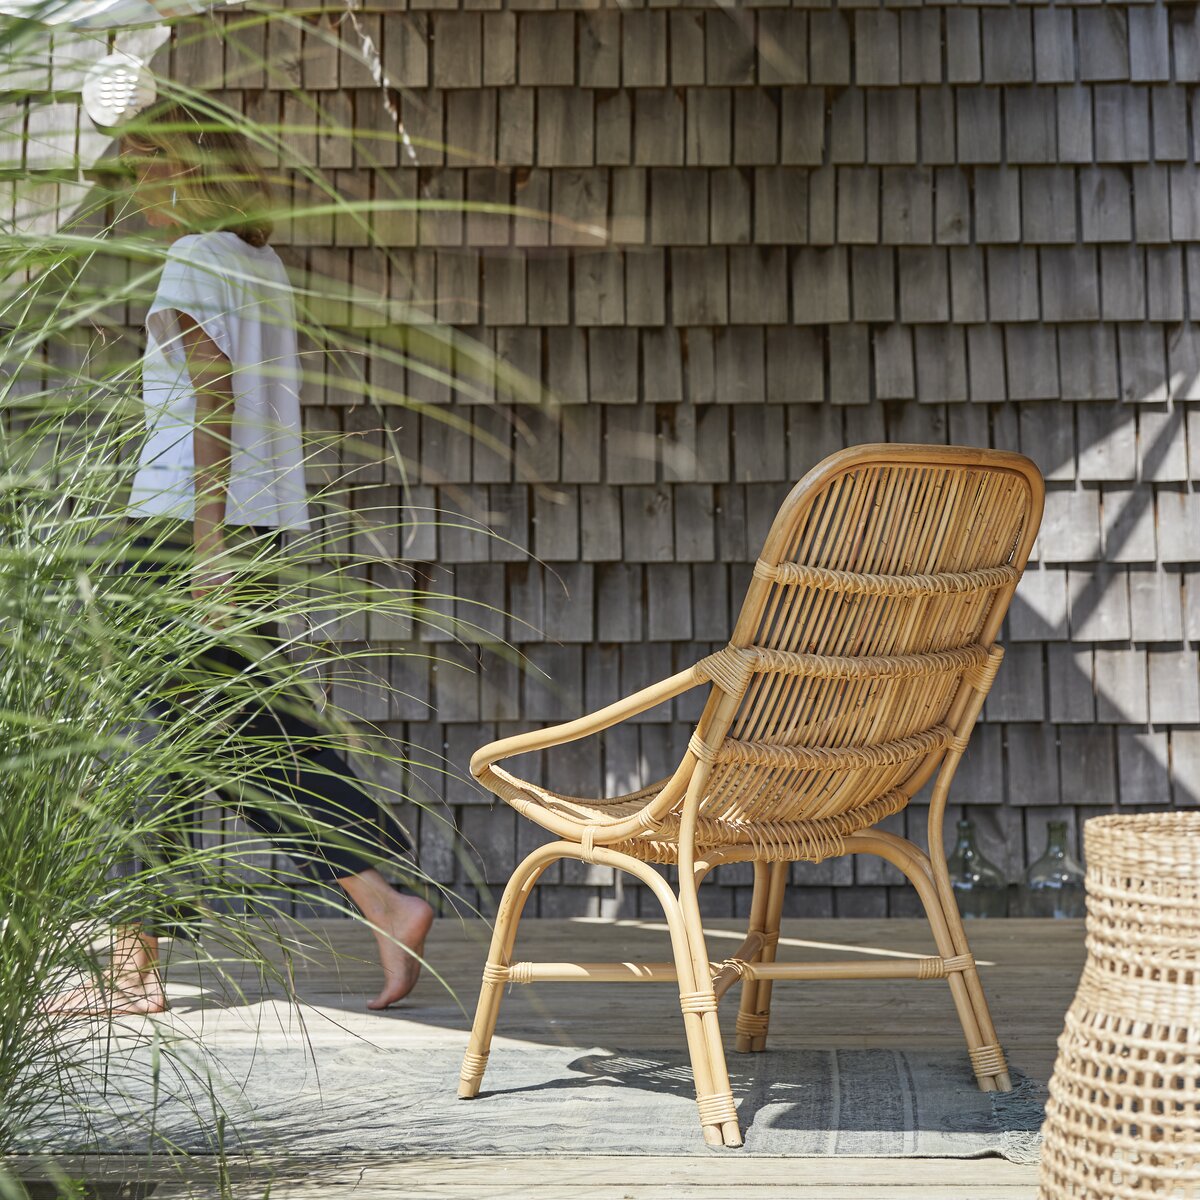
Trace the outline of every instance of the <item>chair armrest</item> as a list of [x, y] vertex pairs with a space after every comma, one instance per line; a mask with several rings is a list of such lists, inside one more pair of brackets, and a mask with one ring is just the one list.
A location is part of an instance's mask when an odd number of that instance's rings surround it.
[[709, 680], [697, 664], [598, 710], [574, 720], [494, 741], [478, 749], [471, 758], [470, 769], [474, 778], [482, 780], [494, 763], [506, 757], [538, 750], [580, 739], [610, 727]]

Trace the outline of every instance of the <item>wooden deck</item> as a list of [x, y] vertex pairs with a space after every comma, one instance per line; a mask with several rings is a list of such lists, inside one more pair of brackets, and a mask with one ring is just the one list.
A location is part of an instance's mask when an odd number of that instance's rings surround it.
[[[370, 1154], [323, 1162], [275, 1182], [272, 1200], [314, 1200], [318, 1197], [395, 1198], [585, 1197], [589, 1199], [772, 1196], [877, 1200], [893, 1197], [965, 1200], [1031, 1200], [1036, 1191], [1036, 1168], [994, 1159], [756, 1159], [731, 1150], [694, 1159], [589, 1156], [583, 1129], [577, 1158], [400, 1157]], [[1055, 1043], [1083, 961], [1082, 922], [1013, 921], [968, 925], [1000, 1035], [1013, 1064], [1044, 1079], [1054, 1063]], [[771, 1045], [801, 1047], [961, 1047], [961, 1037], [945, 985], [902, 981], [777, 984], [771, 1027]], [[318, 1060], [359, 1035], [392, 1050], [426, 1043], [464, 1045], [468, 1018], [443, 986], [427, 975], [405, 1006], [380, 1016], [361, 1007], [375, 975], [363, 929], [341, 921], [317, 927], [311, 933], [337, 939], [340, 963], [324, 952], [296, 969], [297, 986], [305, 1000], [332, 1019], [306, 1022]], [[654, 995], [634, 1022], [620, 1000], [625, 984], [602, 988], [549, 984], [512, 988], [502, 1009], [498, 1036], [525, 1042], [546, 1041], [548, 1015], [557, 1041], [580, 1036], [579, 1045], [631, 1051], [661, 1044], [654, 1023], [679, 1019], [670, 986], [636, 984]], [[210, 1045], [244, 1044], [296, 1026], [285, 998], [254, 990], [232, 1004], [198, 996], [195, 971], [182, 951], [168, 972], [174, 1017], [199, 1030]], [[523, 928], [517, 955], [521, 959], [662, 960], [665, 928], [655, 922], [530, 920]], [[867, 952], [931, 953], [928, 935], [920, 921], [790, 920], [784, 923], [779, 957], [824, 959]], [[428, 955], [466, 1010], [473, 1006], [488, 933], [483, 924], [442, 921], [435, 928]], [[200, 1163], [189, 1187], [161, 1176], [154, 1200], [220, 1194]], [[738, 944], [742, 928], [733, 921], [709, 922], [713, 955]], [[129, 1163], [87, 1163], [87, 1173], [130, 1178]], [[262, 1195], [249, 1184], [233, 1189], [237, 1196]]]

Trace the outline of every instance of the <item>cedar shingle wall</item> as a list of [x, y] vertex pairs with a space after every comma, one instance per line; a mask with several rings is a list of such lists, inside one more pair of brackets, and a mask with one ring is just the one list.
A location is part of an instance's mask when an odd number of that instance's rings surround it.
[[[1192, 321], [1200, 312], [1200, 19], [1195, 3], [703, 7], [457, 6], [452, 2], [359, 16], [380, 50], [412, 147], [398, 144], [371, 73], [336, 47], [338, 11], [298, 29], [278, 20], [227, 43], [223, 77], [203, 22], [182, 29], [171, 69], [188, 83], [223, 86], [249, 113], [297, 126], [291, 141], [348, 195], [497, 202], [553, 211], [555, 223], [482, 212], [377, 215], [374, 248], [353, 221], [307, 220], [281, 232], [294, 265], [367, 288], [381, 303], [352, 311], [366, 336], [385, 336], [390, 299], [465, 330], [558, 395], [560, 419], [504, 390], [466, 396], [415, 371], [373, 382], [409, 392], [513, 447], [511, 462], [436, 419], [393, 409], [388, 418], [413, 471], [410, 504], [464, 511], [491, 524], [512, 546], [456, 529], [424, 529], [408, 550], [434, 588], [511, 612], [477, 619], [522, 648], [534, 669], [521, 673], [492, 651], [476, 657], [426, 629], [411, 644], [443, 661], [412, 657], [391, 664], [394, 687], [341, 695], [452, 775], [424, 769], [410, 786], [447, 806], [475, 854], [457, 859], [444, 823], [418, 818], [425, 868], [466, 891], [501, 882], [539, 834], [463, 780], [471, 750], [491, 738], [577, 714], [677, 669], [724, 642], [769, 519], [792, 481], [838, 446], [880, 439], [970, 443], [1023, 450], [1040, 463], [1051, 489], [1040, 543], [1007, 625], [1008, 657], [960, 774], [956, 796], [981, 826], [986, 852], [1014, 876], [1042, 847], [1046, 822], [1124, 807], [1200, 803], [1200, 496], [1200, 338]], [[672, 770], [698, 711], [697, 692], [606, 737], [572, 745], [540, 769], [560, 789], [624, 789]], [[890, 868], [866, 859], [794, 868], [793, 910], [816, 914], [909, 913], [915, 901]], [[537, 902], [542, 915], [656, 912], [602, 868], [567, 863], [547, 876]], [[369, 434], [379, 421], [334, 379], [305, 398], [311, 428]], [[732, 867], [704, 888], [709, 910], [728, 915], [748, 905], [748, 869]], [[366, 503], [400, 504], [400, 487], [380, 472]], [[890, 824], [922, 840], [924, 809], [916, 805]], [[379, 645], [410, 630], [363, 630]]]

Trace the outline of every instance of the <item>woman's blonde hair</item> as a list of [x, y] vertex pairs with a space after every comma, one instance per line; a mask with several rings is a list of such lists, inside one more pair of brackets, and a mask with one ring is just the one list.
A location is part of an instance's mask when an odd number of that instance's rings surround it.
[[246, 136], [217, 120], [196, 115], [183, 106], [174, 104], [151, 113], [121, 136], [121, 157], [134, 165], [163, 157], [180, 168], [173, 180], [175, 216], [190, 231], [221, 229], [235, 232], [251, 246], [266, 246], [273, 228], [270, 212], [272, 199], [270, 183]]

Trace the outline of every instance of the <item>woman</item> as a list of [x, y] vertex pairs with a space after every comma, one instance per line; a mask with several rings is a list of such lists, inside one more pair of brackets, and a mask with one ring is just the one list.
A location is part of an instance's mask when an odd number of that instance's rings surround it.
[[[300, 434], [299, 373], [293, 304], [285, 268], [270, 245], [270, 188], [243, 135], [204, 126], [184, 108], [172, 106], [123, 139], [122, 155], [136, 171], [135, 199], [151, 227], [162, 230], [172, 243], [148, 317], [143, 379], [147, 432], [127, 511], [145, 530], [135, 543], [144, 550], [172, 543], [190, 547], [193, 595], [200, 598], [229, 582], [233, 541], [308, 526]], [[369, 829], [379, 834], [378, 809], [342, 758], [318, 746], [317, 730], [288, 704], [259, 701], [237, 714], [252, 737], [280, 745], [279, 765], [251, 767], [250, 795], [269, 796], [272, 804], [237, 797], [239, 816], [310, 865], [317, 876], [341, 886], [374, 929], [385, 979], [369, 1008], [381, 1009], [409, 994], [418, 977], [421, 952], [434, 912], [423, 899], [396, 891], [355, 847]], [[117, 939], [110, 986], [77, 994], [67, 1007], [110, 1013], [159, 1012], [167, 1006], [158, 969], [157, 938], [145, 926], [125, 928]], [[268, 676], [269, 667], [224, 644], [210, 659], [235, 673]], [[408, 849], [402, 837], [381, 835], [382, 851]], [[336, 838], [313, 831], [323, 827], [351, 834]]]

